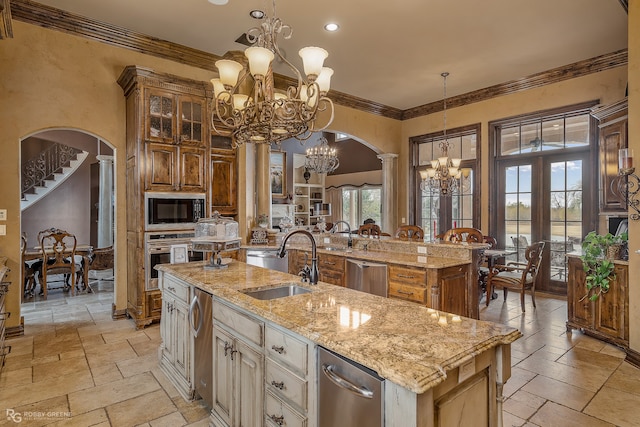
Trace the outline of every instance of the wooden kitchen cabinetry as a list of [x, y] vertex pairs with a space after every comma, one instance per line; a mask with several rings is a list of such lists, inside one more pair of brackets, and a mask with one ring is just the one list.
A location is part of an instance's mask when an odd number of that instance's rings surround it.
[[162, 293], [162, 320], [160, 330], [162, 342], [160, 348], [160, 367], [171, 380], [182, 396], [188, 400], [192, 400], [194, 396], [194, 386], [192, 382], [194, 365], [192, 352], [194, 343], [190, 328], [188, 316], [189, 308], [188, 304], [192, 293], [191, 286], [159, 271], [159, 283]]
[[213, 339], [213, 405], [210, 421], [215, 427], [248, 426], [262, 426], [264, 390], [264, 358], [263, 354], [264, 336], [264, 322], [238, 311], [214, 298], [213, 309], [214, 316]]
[[305, 156], [301, 154], [294, 154], [293, 169], [293, 191], [295, 210], [295, 225], [312, 226], [319, 222], [320, 218], [313, 209], [315, 203], [324, 203], [324, 176], [311, 171], [308, 183], [304, 178], [304, 170]]
[[[427, 269], [427, 282], [429, 285], [429, 292], [427, 296], [427, 306], [439, 310], [447, 312], [477, 319], [479, 315], [476, 283], [473, 281], [469, 282], [470, 269], [468, 264], [461, 266], [455, 266], [438, 269]], [[473, 286], [468, 286], [471, 282]]]
[[600, 121], [599, 126], [599, 143], [600, 187], [600, 212], [627, 212], [626, 200], [617, 192], [618, 182], [627, 178], [618, 176], [618, 150], [627, 147], [627, 128], [628, 124], [627, 113], [627, 98], [609, 105], [600, 105], [592, 108], [591, 114]]
[[567, 305], [568, 313], [567, 330], [580, 329], [587, 334], [594, 336], [604, 341], [628, 348], [629, 344], [629, 301], [628, 278], [628, 263], [616, 260], [614, 269], [615, 277], [610, 284], [610, 289], [606, 294], [602, 294], [594, 302], [585, 297], [587, 291], [585, 281], [586, 276], [580, 258], [576, 256], [568, 256], [569, 272], [567, 286]]
[[163, 313], [160, 290], [145, 290], [145, 221], [144, 196], [147, 191], [174, 191], [204, 193], [208, 196], [207, 171], [209, 165], [210, 141], [204, 137], [209, 134], [206, 106], [208, 84], [163, 73], [157, 73], [147, 68], [128, 66], [123, 71], [118, 80], [126, 99], [126, 156], [127, 172], [126, 176], [127, 222], [127, 263], [128, 267], [127, 288], [127, 315], [135, 321], [138, 328], [144, 327], [154, 321], [158, 321]]
[[406, 300], [423, 304], [427, 304], [426, 270], [421, 268], [416, 268], [391, 264], [390, 263], [388, 273], [388, 297]]
[[210, 183], [211, 189], [210, 188], [211, 200], [210, 205], [211, 213], [217, 210], [220, 214], [227, 215], [236, 215], [238, 210], [237, 203], [237, 165], [235, 151], [211, 148], [209, 171], [211, 175]]
[[[345, 256], [317, 253], [318, 261], [319, 281], [329, 283], [338, 286], [345, 286], [344, 280], [345, 274]], [[298, 275], [305, 265], [311, 266], [311, 252], [303, 250], [289, 250], [289, 273]]]

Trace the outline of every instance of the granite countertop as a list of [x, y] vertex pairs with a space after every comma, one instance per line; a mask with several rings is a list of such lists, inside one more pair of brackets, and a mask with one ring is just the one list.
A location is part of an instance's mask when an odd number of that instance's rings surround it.
[[[253, 266], [234, 260], [225, 270], [204, 270], [201, 262], [182, 264], [165, 264], [156, 266], [157, 269], [171, 274], [205, 291], [299, 334], [320, 345], [336, 352], [375, 371], [381, 376], [416, 393], [423, 393], [446, 379], [447, 371], [460, 365], [486, 350], [501, 344], [510, 344], [522, 335], [517, 329], [504, 325], [440, 313], [414, 303], [380, 297], [320, 282], [315, 286], [301, 283], [297, 276]], [[285, 282], [292, 282], [311, 289], [311, 293], [264, 301], [245, 295], [243, 290], [265, 288]]]

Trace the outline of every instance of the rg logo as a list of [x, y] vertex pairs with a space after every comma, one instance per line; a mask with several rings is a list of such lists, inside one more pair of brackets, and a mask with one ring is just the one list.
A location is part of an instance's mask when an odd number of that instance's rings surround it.
[[21, 413], [17, 412], [13, 409], [6, 408], [6, 418], [8, 421], [12, 421], [16, 423], [20, 423], [22, 421], [22, 417]]

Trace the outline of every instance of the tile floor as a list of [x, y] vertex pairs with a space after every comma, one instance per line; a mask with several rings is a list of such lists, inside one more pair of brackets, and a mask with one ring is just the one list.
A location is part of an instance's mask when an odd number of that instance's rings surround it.
[[[24, 303], [25, 336], [9, 340], [12, 350], [0, 379], [0, 426], [15, 425], [21, 415], [21, 425], [36, 426], [50, 425], [99, 426], [208, 426], [208, 412], [200, 402], [186, 403], [158, 368], [157, 351], [160, 340], [157, 324], [137, 332], [130, 320], [111, 321], [112, 286], [102, 281], [94, 293], [67, 298], [62, 292], [50, 293], [49, 300]], [[566, 304], [563, 300], [537, 295], [538, 308], [534, 311], [527, 297], [527, 312], [521, 314], [517, 295], [511, 293], [505, 304], [501, 296], [487, 307], [481, 306], [481, 319], [507, 323], [520, 329], [524, 336], [512, 345], [512, 376], [505, 387], [504, 426], [640, 426], [640, 371], [623, 361], [624, 353], [617, 348], [576, 332], [565, 333]]]

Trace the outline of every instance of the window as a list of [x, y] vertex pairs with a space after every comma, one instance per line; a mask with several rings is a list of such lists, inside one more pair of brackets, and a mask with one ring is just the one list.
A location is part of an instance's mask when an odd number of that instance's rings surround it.
[[354, 226], [363, 224], [365, 219], [373, 219], [377, 224], [381, 224], [381, 204], [382, 188], [379, 186], [367, 186], [359, 188], [351, 187], [346, 187], [342, 189], [342, 220], [346, 221]]
[[533, 242], [542, 241], [546, 243], [539, 275], [544, 278], [538, 282], [538, 289], [552, 293], [566, 294], [567, 266], [565, 254], [578, 248], [583, 236], [594, 222], [593, 212], [597, 211], [595, 192], [597, 185], [597, 175], [591, 165], [597, 149], [594, 120], [589, 113], [590, 103], [498, 121], [490, 124], [491, 137], [495, 142], [495, 163], [491, 173], [491, 182], [497, 182], [489, 204], [498, 207], [490, 225], [490, 233], [497, 239], [499, 247], [514, 248], [514, 260], [524, 261], [525, 248]]
[[480, 149], [479, 136], [480, 124], [454, 129], [447, 132], [447, 139], [450, 145], [448, 152], [450, 158], [462, 158], [461, 168], [466, 168], [471, 170], [469, 177], [469, 185], [461, 189], [450, 196], [444, 196], [422, 191], [420, 187], [421, 180], [419, 172], [429, 167], [431, 159], [436, 159], [442, 155], [439, 144], [444, 140], [443, 132], [429, 134], [411, 138], [410, 140], [413, 146], [413, 192], [411, 222], [420, 226], [424, 229], [426, 240], [430, 240], [448, 229], [456, 227], [478, 227], [480, 222], [479, 213], [479, 203], [477, 197], [479, 193], [476, 177], [479, 169]]

